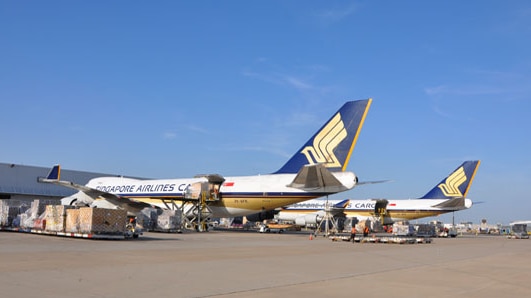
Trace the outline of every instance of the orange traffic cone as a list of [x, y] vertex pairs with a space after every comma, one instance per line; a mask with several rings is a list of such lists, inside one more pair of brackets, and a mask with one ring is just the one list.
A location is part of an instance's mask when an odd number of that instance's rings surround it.
[[313, 234], [311, 233], [309, 237], [309, 240], [313, 240]]

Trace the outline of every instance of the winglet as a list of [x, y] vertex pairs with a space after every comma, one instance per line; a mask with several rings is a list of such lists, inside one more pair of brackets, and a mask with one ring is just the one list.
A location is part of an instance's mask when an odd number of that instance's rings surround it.
[[297, 173], [304, 166], [322, 163], [330, 172], [345, 171], [356, 143], [370, 106], [372, 102], [371, 98], [364, 100], [350, 101], [344, 104], [321, 128], [313, 137], [309, 139], [303, 147], [299, 149], [285, 165], [275, 173]]
[[465, 198], [468, 192], [476, 173], [480, 163], [479, 159], [474, 161], [466, 161], [455, 170], [451, 174], [445, 178], [424, 196], [420, 198], [423, 199]]
[[40, 177], [38, 178], [38, 182], [46, 182], [59, 181], [60, 179], [60, 173], [61, 169], [60, 165], [54, 165], [49, 172], [46, 177], [47, 178]]
[[50, 171], [47, 176], [47, 179], [54, 180], [60, 180], [60, 165], [54, 165]]

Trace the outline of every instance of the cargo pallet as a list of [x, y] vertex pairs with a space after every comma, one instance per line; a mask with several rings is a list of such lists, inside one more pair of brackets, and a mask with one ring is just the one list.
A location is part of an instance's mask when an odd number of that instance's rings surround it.
[[[432, 237], [416, 236], [407, 236], [387, 235], [383, 236], [377, 235], [372, 236], [357, 236], [354, 238], [354, 242], [361, 243], [378, 243], [401, 244], [415, 244], [426, 243], [424, 244], [432, 243]], [[334, 241], [351, 241], [350, 236], [332, 236], [328, 238]]]
[[129, 238], [124, 234], [108, 234], [86, 233], [82, 233], [60, 232], [46, 231], [34, 229], [23, 228], [0, 227], [0, 231], [20, 232], [24, 233], [39, 234], [53, 236], [67, 237], [76, 238], [96, 239], [119, 240]]

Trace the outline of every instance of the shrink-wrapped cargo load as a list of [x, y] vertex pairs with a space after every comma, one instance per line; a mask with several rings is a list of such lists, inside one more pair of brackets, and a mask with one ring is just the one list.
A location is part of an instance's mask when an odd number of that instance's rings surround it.
[[78, 209], [68, 209], [66, 211], [65, 232], [70, 233], [79, 233], [80, 231], [80, 210]]
[[47, 205], [45, 213], [46, 214], [44, 218], [46, 221], [45, 227], [45, 231], [52, 232], [65, 232], [65, 226], [66, 210], [74, 208], [73, 206], [59, 205]]
[[157, 218], [155, 230], [158, 231], [172, 232], [181, 230], [182, 214], [181, 210], [163, 210], [162, 213], [157, 216]]
[[14, 220], [17, 216], [19, 212], [20, 208], [15, 206], [10, 206], [9, 201], [5, 200], [0, 200], [0, 226], [5, 227], [11, 226]]
[[79, 229], [81, 233], [100, 233], [117, 234], [124, 233], [127, 222], [127, 212], [124, 210], [112, 209], [96, 208], [84, 207], [79, 209], [79, 222], [80, 220]]
[[147, 207], [149, 208], [145, 208], [138, 213], [136, 220], [136, 224], [138, 228], [140, 228], [145, 231], [153, 231], [154, 229], [157, 217], [157, 209]]

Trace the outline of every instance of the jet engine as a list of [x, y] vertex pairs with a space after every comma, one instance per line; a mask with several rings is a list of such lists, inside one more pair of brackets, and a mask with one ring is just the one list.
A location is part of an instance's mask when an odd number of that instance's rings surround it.
[[270, 210], [266, 211], [261, 211], [261, 212], [249, 215], [246, 216], [247, 220], [249, 221], [256, 222], [266, 220], [273, 219], [276, 213], [278, 213], [278, 211], [274, 210]]
[[317, 214], [310, 214], [306, 215], [295, 218], [295, 224], [299, 226], [314, 225], [318, 223], [322, 220], [323, 217]]
[[61, 200], [61, 204], [63, 205], [67, 205], [79, 207], [91, 206], [91, 205], [94, 201], [94, 200], [83, 193], [81, 191], [70, 196], [62, 198]]

